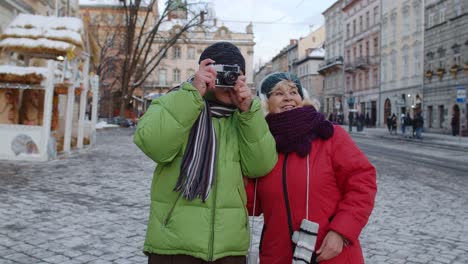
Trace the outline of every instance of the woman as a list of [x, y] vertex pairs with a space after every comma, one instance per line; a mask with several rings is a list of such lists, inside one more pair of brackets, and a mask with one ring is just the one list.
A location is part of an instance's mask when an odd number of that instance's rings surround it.
[[373, 208], [376, 191], [376, 173], [374, 167], [342, 128], [325, 120], [324, 116], [305, 102], [302, 88], [299, 80], [288, 73], [272, 73], [261, 82], [261, 93], [267, 97], [268, 114], [266, 120], [275, 139], [279, 154], [277, 164], [269, 174], [257, 180], [256, 184], [249, 182], [247, 189], [249, 201], [248, 206], [252, 215], [255, 200], [255, 215], [264, 214], [264, 224], [260, 246], [260, 262], [271, 264], [291, 264], [295, 247], [291, 239], [293, 232], [298, 231], [304, 218], [319, 225], [315, 251], [316, 256], [312, 256], [310, 263], [320, 262], [325, 264], [364, 263], [358, 236], [367, 222]]

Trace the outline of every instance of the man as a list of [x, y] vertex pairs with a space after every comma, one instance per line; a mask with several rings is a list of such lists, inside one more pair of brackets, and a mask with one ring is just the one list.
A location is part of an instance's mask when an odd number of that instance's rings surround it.
[[[242, 176], [256, 177], [265, 175], [273, 168], [277, 160], [275, 141], [270, 133], [258, 100], [253, 100], [250, 89], [246, 84], [245, 69], [245, 60], [237, 47], [227, 42], [218, 42], [205, 49], [201, 55], [199, 62], [200, 66], [191, 83], [183, 83], [177, 91], [168, 94], [154, 101], [139, 123], [133, 140], [143, 152], [158, 164], [154, 174], [151, 190], [151, 208], [144, 249], [145, 254], [149, 255], [149, 263], [204, 263], [231, 264], [245, 263], [249, 242], [248, 218], [246, 208], [246, 197]], [[217, 74], [211, 64], [238, 65], [242, 71], [233, 88], [222, 88], [216, 85]]]

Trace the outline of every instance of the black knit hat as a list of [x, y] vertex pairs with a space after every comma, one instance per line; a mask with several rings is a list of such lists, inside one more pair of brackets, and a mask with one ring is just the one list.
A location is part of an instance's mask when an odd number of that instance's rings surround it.
[[275, 87], [276, 84], [284, 80], [288, 80], [294, 83], [295, 84], [302, 99], [304, 98], [302, 86], [298, 77], [295, 75], [288, 72], [276, 72], [266, 76], [261, 82], [260, 85], [260, 89], [261, 93], [266, 95], [268, 99], [270, 95], [271, 90]]
[[199, 63], [203, 60], [208, 58], [214, 60], [216, 64], [238, 65], [245, 75], [245, 60], [238, 47], [231, 43], [227, 42], [218, 42], [211, 45], [204, 50], [200, 56]]

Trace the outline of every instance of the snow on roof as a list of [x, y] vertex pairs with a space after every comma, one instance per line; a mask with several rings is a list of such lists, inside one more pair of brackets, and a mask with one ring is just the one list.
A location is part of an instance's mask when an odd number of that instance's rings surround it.
[[41, 29], [33, 28], [29, 29], [21, 28], [12, 28], [8, 27], [4, 32], [2, 38], [10, 37], [13, 38], [21, 37], [34, 39], [45, 38], [52, 40], [65, 40], [66, 42], [70, 42], [78, 46], [82, 46], [82, 42], [81, 35], [78, 33], [73, 31], [63, 30], [58, 30], [50, 29], [45, 31]]
[[10, 23], [9, 27], [13, 27], [26, 28], [26, 29], [31, 28], [49, 29], [62, 30], [69, 30], [81, 33], [83, 32], [84, 25], [81, 19], [74, 17], [60, 17], [46, 16], [26, 14], [20, 14]]
[[84, 26], [81, 19], [73, 17], [53, 17], [25, 14], [19, 14], [8, 26], [0, 37], [0, 47], [15, 50], [19, 50], [24, 52], [39, 53], [66, 54], [67, 50], [72, 50], [76, 47], [83, 47], [83, 40], [82, 35], [84, 32]]
[[0, 41], [0, 47], [7, 49], [30, 49], [34, 53], [49, 53], [57, 55], [65, 55], [69, 49], [73, 49], [73, 45], [66, 42], [46, 39], [42, 38], [38, 39], [20, 38], [7, 38]]
[[[79, 5], [86, 6], [121, 6], [120, 0], [79, 0]], [[141, 2], [141, 6], [146, 6], [149, 4], [150, 0], [144, 0]]]
[[18, 75], [37, 74], [46, 77], [48, 73], [48, 69], [44, 67], [27, 67], [8, 65], [0, 65], [0, 74], [9, 74]]

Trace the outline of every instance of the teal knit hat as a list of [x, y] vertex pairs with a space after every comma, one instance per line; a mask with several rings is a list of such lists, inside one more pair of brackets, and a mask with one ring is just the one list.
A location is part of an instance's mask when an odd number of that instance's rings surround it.
[[295, 84], [302, 99], [304, 98], [302, 86], [298, 77], [295, 75], [291, 73], [287, 72], [276, 72], [266, 76], [261, 82], [260, 85], [260, 92], [265, 95], [268, 99], [269, 98], [271, 90], [275, 87], [276, 84], [284, 80], [288, 80], [294, 83]]

